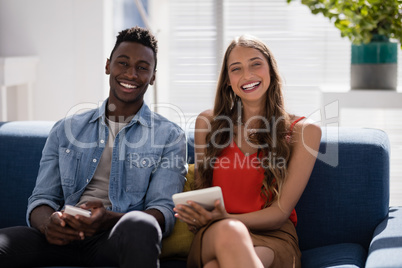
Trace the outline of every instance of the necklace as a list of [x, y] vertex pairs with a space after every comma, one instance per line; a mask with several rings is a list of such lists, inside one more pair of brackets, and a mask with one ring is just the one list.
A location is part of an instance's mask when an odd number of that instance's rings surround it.
[[244, 127], [243, 133], [245, 134], [245, 139], [247, 142], [251, 142], [251, 136], [257, 133], [257, 129], [255, 128], [246, 128], [245, 124], [242, 122], [240, 114], [237, 119], [237, 125], [241, 127]]

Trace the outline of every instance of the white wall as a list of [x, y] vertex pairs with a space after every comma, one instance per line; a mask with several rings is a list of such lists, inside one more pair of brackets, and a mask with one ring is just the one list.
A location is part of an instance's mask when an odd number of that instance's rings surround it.
[[[39, 60], [37, 72], [37, 79], [34, 85], [34, 103], [32, 120], [57, 120], [65, 116], [75, 105], [86, 102], [97, 103], [105, 98], [108, 92], [108, 77], [104, 72], [105, 63], [114, 42], [115, 36], [113, 32], [113, 1], [106, 0], [0, 0], [0, 57], [23, 56], [38, 56]], [[24, 95], [20, 93], [11, 93], [7, 99], [9, 106], [9, 120], [27, 120], [25, 100], [19, 100], [18, 96]], [[15, 101], [19, 101], [16, 106]]]
[[155, 111], [170, 119], [175, 121], [176, 112], [170, 107], [174, 102], [170, 97], [170, 82], [171, 77], [170, 72], [171, 72], [170, 65], [170, 50], [169, 41], [172, 37], [170, 32], [169, 19], [169, 0], [148, 0], [148, 16], [151, 29], [158, 41], [158, 62], [155, 85], [152, 89], [154, 94], [152, 95], [151, 108]]

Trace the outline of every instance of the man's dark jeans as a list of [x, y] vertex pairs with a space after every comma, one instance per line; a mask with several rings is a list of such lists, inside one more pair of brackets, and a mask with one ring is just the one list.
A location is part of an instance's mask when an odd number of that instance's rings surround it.
[[160, 252], [162, 234], [158, 223], [154, 217], [143, 212], [137, 211], [133, 211], [123, 216], [114, 227], [112, 230], [86, 238], [81, 241], [77, 241], [65, 246], [58, 246], [49, 244], [44, 235], [37, 230], [33, 228], [22, 226], [6, 228], [0, 230], [0, 267], [14, 267], [67, 266], [96, 266], [137, 267], [141, 268], [146, 267], [159, 267], [158, 256]]

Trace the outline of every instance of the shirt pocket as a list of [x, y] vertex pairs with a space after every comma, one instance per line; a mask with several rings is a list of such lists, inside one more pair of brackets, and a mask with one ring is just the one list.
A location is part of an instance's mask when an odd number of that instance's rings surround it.
[[68, 148], [60, 147], [59, 150], [59, 165], [61, 180], [62, 185], [67, 186], [73, 186], [75, 183], [79, 169], [79, 165], [82, 153], [80, 152], [75, 151]]
[[156, 169], [160, 160], [160, 156], [156, 154], [144, 153], [129, 153], [127, 155], [125, 167], [126, 168], [125, 177], [126, 184], [125, 186], [126, 192], [145, 193], [148, 188], [151, 178], [152, 174]]

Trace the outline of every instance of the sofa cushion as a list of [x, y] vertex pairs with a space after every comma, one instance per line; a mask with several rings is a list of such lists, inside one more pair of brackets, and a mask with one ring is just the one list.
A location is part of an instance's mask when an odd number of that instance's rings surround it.
[[401, 224], [402, 214], [402, 207], [391, 207], [389, 211], [388, 217], [381, 223], [377, 227], [374, 233], [373, 238], [370, 245], [368, 259], [367, 257], [366, 268], [385, 268], [402, 267], [402, 228]]
[[[187, 224], [177, 219], [171, 235], [163, 239], [162, 244], [162, 251], [160, 257], [162, 259], [172, 258], [175, 259], [186, 259], [190, 249], [194, 234], [187, 229]], [[183, 192], [189, 191], [193, 189], [194, 175], [194, 164], [190, 164], [188, 170], [186, 177], [186, 182], [184, 187]]]
[[307, 250], [302, 252], [302, 257], [301, 261], [302, 265], [302, 268], [310, 268], [333, 267], [355, 267], [357, 268], [365, 266], [365, 263], [367, 254], [364, 248], [359, 244], [347, 243], [341, 244], [331, 245], [323, 247]]
[[298, 218], [297, 230], [301, 250], [305, 250], [340, 243], [360, 243], [367, 251], [375, 228], [387, 216], [389, 204], [389, 141], [387, 135], [383, 131], [374, 129], [348, 128], [329, 128], [322, 128], [322, 138], [320, 152], [308, 184], [296, 207]]
[[2, 204], [0, 207], [0, 228], [19, 225], [26, 225], [25, 215], [27, 208], [27, 199], [31, 194], [35, 184], [41, 157], [41, 153], [51, 128], [55, 122], [43, 122], [37, 121], [31, 122], [18, 121], [14, 122], [0, 122], [0, 133], [1, 137], [0, 142], [0, 189], [7, 189], [6, 191], [2, 191], [1, 195]]

